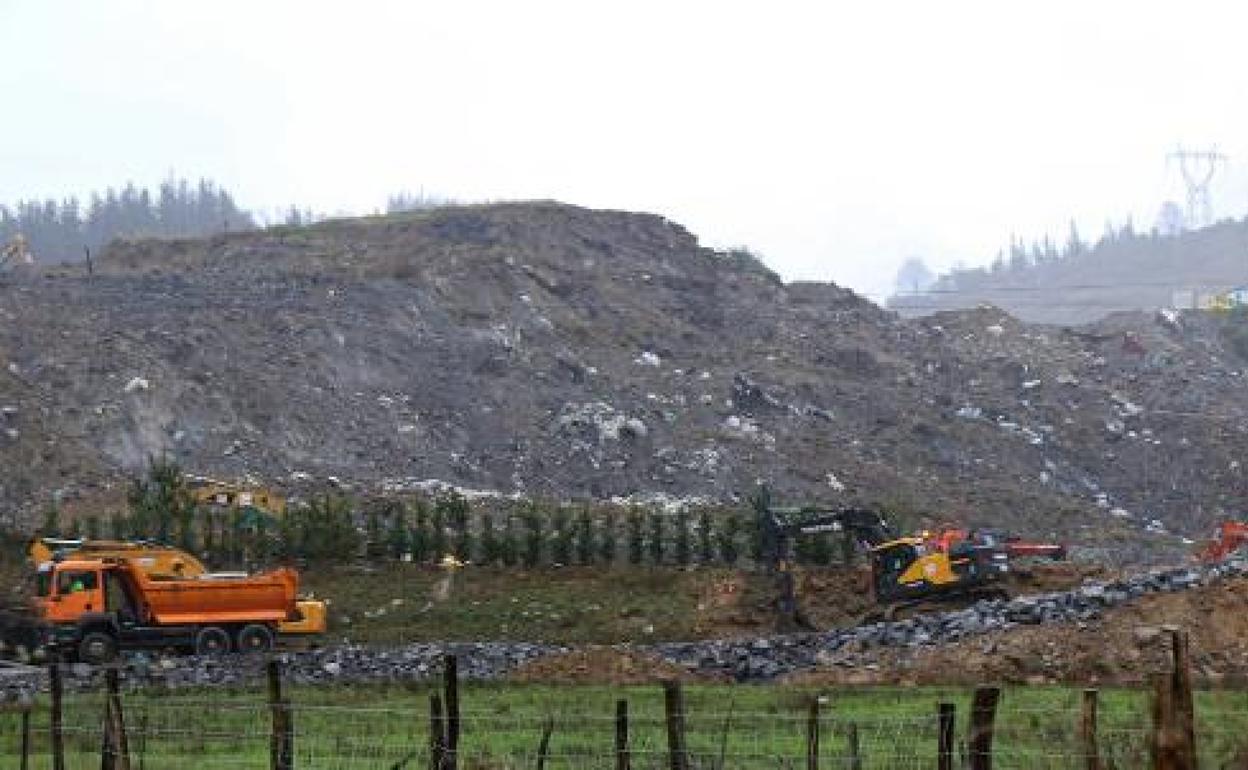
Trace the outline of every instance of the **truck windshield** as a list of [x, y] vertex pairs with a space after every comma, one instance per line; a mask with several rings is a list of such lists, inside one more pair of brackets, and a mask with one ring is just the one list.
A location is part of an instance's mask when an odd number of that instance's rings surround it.
[[52, 574], [50, 570], [42, 570], [37, 573], [35, 581], [35, 591], [37, 596], [42, 597], [46, 597], [51, 593], [52, 578]]

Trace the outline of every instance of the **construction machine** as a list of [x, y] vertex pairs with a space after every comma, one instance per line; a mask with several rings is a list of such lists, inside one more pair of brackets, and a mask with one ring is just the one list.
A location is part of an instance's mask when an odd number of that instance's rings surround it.
[[[47, 596], [46, 575], [56, 570], [58, 564], [73, 562], [125, 563], [130, 571], [142, 574], [145, 581], [155, 585], [171, 584], [184, 591], [188, 585], [197, 588], [210, 585], [234, 586], [251, 576], [244, 572], [210, 572], [199, 559], [179, 548], [150, 542], [51, 538], [37, 538], [30, 543], [27, 551], [33, 571], [34, 580], [30, 592], [35, 596], [26, 596], [11, 606], [0, 608], [0, 643], [11, 649], [36, 650], [49, 640], [45, 639], [47, 602], [39, 599]], [[325, 601], [309, 597], [294, 597], [292, 611], [272, 620], [272, 630], [280, 638], [290, 641], [311, 640], [327, 630], [327, 607]]]
[[1216, 537], [1209, 541], [1196, 552], [1195, 557], [1199, 562], [1210, 563], [1226, 559], [1248, 543], [1248, 523], [1234, 520], [1223, 521], [1219, 526]]
[[777, 578], [779, 629], [813, 628], [798, 604], [793, 573], [793, 547], [796, 536], [829, 531], [847, 532], [868, 553], [871, 569], [871, 588], [879, 610], [863, 620], [893, 619], [901, 610], [929, 602], [972, 601], [988, 598], [1005, 598], [1008, 594], [1000, 583], [1009, 570], [1007, 553], [998, 543], [966, 538], [941, 549], [924, 536], [897, 536], [881, 514], [857, 507], [779, 507], [771, 504], [769, 492], [764, 487], [753, 499], [762, 541], [764, 559]]
[[242, 652], [268, 652], [273, 646], [282, 622], [300, 619], [296, 601], [298, 574], [291, 568], [281, 568], [265, 573], [209, 579], [197, 578], [154, 579], [131, 559], [107, 557], [57, 560], [39, 565], [32, 604], [41, 641], [56, 652], [64, 652], [84, 662], [98, 664], [112, 659], [120, 650], [142, 648], [183, 648], [205, 656], [236, 650]]

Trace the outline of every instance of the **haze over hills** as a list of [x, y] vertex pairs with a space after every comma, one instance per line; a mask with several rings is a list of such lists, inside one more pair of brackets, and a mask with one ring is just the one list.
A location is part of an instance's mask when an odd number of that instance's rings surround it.
[[765, 479], [787, 499], [863, 502], [943, 518], [1093, 539], [1111, 527], [1197, 533], [1240, 505], [1248, 434], [1243, 326], [1236, 316], [1123, 314], [1081, 329], [1030, 326], [992, 308], [905, 320], [833, 284], [784, 283], [748, 253], [707, 250], [685, 229], [660, 217], [542, 202], [468, 206], [191, 239], [115, 241], [89, 276], [77, 265], [7, 276], [0, 287], [0, 456], [5, 466], [0, 501], [26, 521], [51, 499], [91, 496], [142, 468], [150, 456], [165, 454], [192, 472], [231, 478], [252, 475], [286, 487], [333, 476], [360, 489], [414, 489], [430, 479], [500, 494], [588, 500], [739, 500]]
[[1016, 242], [988, 268], [954, 270], [937, 278], [930, 286], [910, 287], [889, 299], [888, 306], [908, 316], [988, 304], [998, 306], [1023, 319], [1035, 322], [1068, 324], [1087, 323], [1121, 311], [1206, 307], [1217, 295], [1248, 284], [1248, 220], [1227, 220], [1208, 227], [1186, 231], [1176, 228], [1169, 234], [1135, 232], [1130, 224], [1108, 231], [1095, 245], [1086, 245], [1073, 229], [1066, 243], [1058, 246], [1048, 241], [1028, 247]]

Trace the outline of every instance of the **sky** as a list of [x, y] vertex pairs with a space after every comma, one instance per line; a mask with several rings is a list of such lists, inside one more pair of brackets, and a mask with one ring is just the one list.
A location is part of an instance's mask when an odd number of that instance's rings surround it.
[[855, 2], [507, 1], [377, 2], [0, 0], [0, 122], [0, 201], [84, 193], [129, 181], [152, 186], [170, 174], [219, 181], [246, 207], [267, 212], [294, 203], [327, 213], [369, 213], [400, 189], [460, 200], [554, 199], [591, 207], [655, 212], [686, 226], [710, 247], [749, 246], [786, 279], [831, 280], [878, 299], [890, 289], [899, 263], [917, 255], [936, 268], [986, 263], [1012, 238], [1065, 237], [1073, 220], [1087, 239], [1099, 236], [1108, 220], [1151, 226], [1162, 200], [1184, 198], [1177, 166], [1165, 158], [1176, 146], [1217, 147], [1230, 158], [1213, 179], [1217, 215], [1248, 214], [1248, 70], [1241, 55], [1248, 11], [1231, 2]]

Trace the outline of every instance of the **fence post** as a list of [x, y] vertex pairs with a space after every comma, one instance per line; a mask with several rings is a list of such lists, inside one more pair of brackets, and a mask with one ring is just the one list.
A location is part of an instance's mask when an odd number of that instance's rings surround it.
[[682, 688], [680, 682], [673, 680], [668, 680], [663, 683], [665, 694], [665, 712], [668, 740], [668, 745], [671, 770], [689, 770], [689, 764], [685, 741], [685, 712]]
[[1081, 751], [1084, 757], [1085, 770], [1101, 770], [1101, 764], [1099, 756], [1097, 732], [1097, 705], [1098, 691], [1094, 689], [1084, 689], [1082, 697], [1082, 703], [1079, 732]]
[[28, 705], [21, 710], [21, 753], [20, 770], [28, 770], [29, 766], [30, 740], [30, 717], [31, 707]]
[[976, 688], [974, 692], [970, 722], [970, 732], [968, 737], [970, 770], [992, 770], [992, 746], [996, 708], [1000, 697], [1000, 688], [982, 686]]
[[442, 702], [439, 693], [430, 693], [430, 724], [429, 737], [430, 759], [430, 770], [442, 770], [443, 762], [443, 749], [445, 737]]
[[105, 743], [107, 754], [104, 765], [107, 770], [130, 770], [130, 760], [128, 743], [120, 694], [119, 671], [114, 665], [105, 670], [105, 678], [107, 694], [106, 706]]
[[444, 659], [444, 690], [446, 713], [445, 734], [443, 760], [444, 770], [457, 770], [457, 753], [460, 731], [460, 716], [458, 686], [458, 676], [457, 657], [452, 654], [447, 654]]
[[807, 770], [818, 770], [819, 762], [820, 720], [820, 697], [814, 696], [810, 702], [806, 727]]
[[549, 749], [549, 745], [554, 726], [554, 721], [553, 716], [548, 716], [544, 723], [538, 750], [537, 770], [544, 770]]
[[54, 662], [49, 666], [51, 711], [50, 718], [50, 747], [52, 758], [53, 770], [65, 770], [65, 762], [62, 717], [62, 706], [63, 686], [60, 667]]
[[616, 770], [630, 770], [629, 737], [629, 727], [628, 704], [627, 700], [621, 699], [616, 701], [615, 730], [615, 740]]
[[1196, 754], [1194, 730], [1194, 706], [1188, 654], [1188, 640], [1186, 634], [1175, 628], [1168, 629], [1171, 644], [1172, 668], [1169, 674], [1160, 674], [1154, 678], [1152, 755], [1154, 770], [1196, 770]]
[[275, 658], [270, 658], [267, 662], [268, 693], [271, 716], [270, 753], [270, 766], [272, 770], [293, 770], [293, 723], [289, 704], [283, 696], [280, 662]]
[[945, 702], [938, 704], [938, 745], [937, 764], [938, 770], [954, 770], [954, 741], [956, 718], [956, 706], [952, 703]]
[[1182, 742], [1182, 749], [1185, 768], [1195, 769], [1197, 765], [1197, 756], [1195, 734], [1194, 702], [1189, 654], [1189, 639], [1187, 633], [1175, 628], [1170, 630], [1172, 659], [1173, 697], [1176, 720], [1175, 725]]
[[862, 761], [858, 728], [855, 722], [851, 722], [846, 725], [847, 759], [847, 767], [851, 770], [862, 770]]

